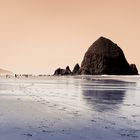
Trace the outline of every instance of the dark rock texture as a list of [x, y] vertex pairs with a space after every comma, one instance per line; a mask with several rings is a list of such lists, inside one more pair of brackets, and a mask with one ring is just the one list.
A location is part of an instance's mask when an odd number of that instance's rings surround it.
[[54, 75], [71, 75], [72, 72], [71, 71], [68, 65], [66, 68], [67, 69], [63, 69], [59, 68], [55, 70]]
[[101, 37], [93, 43], [90, 47], [85, 54], [84, 59], [83, 59], [79, 73], [79, 74], [98, 75], [104, 74], [115, 75], [137, 75], [138, 73], [138, 71], [135, 64], [129, 65], [129, 64], [126, 59], [122, 50], [118, 45], [114, 43], [110, 40], [106, 38], [102, 37]]
[[77, 75], [79, 72], [80, 68], [79, 64], [76, 64], [74, 67], [74, 68], [72, 72], [73, 75]]
[[133, 74], [136, 75], [138, 74], [138, 72], [137, 68], [135, 64], [131, 64], [130, 66]]
[[68, 65], [65, 70], [65, 75], [70, 75], [72, 73]]

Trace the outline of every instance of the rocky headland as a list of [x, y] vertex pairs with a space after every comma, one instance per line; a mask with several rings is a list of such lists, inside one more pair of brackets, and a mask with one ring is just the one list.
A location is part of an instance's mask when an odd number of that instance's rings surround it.
[[58, 68], [55, 72], [54, 75], [101, 75], [105, 74], [110, 75], [138, 75], [138, 71], [136, 65], [134, 64], [129, 64], [126, 59], [123, 51], [117, 44], [111, 41], [111, 40], [104, 37], [101, 37], [95, 41], [89, 48], [85, 54], [85, 55], [81, 64], [81, 68], [79, 65], [80, 64], [76, 64], [72, 72], [69, 67], [68, 65], [65, 69]]

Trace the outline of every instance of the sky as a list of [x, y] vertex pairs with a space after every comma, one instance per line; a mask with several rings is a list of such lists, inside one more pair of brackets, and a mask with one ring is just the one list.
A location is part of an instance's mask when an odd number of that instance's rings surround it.
[[11, 71], [15, 73], [49, 74], [53, 74], [54, 70], [59, 67], [65, 68], [68, 64], [72, 70], [74, 66], [77, 63], [81, 64], [84, 54], [93, 42], [101, 36], [107, 37], [120, 46], [124, 52], [127, 59], [129, 63], [135, 63], [140, 71], [140, 4], [140, 0], [0, 0], [0, 67]]

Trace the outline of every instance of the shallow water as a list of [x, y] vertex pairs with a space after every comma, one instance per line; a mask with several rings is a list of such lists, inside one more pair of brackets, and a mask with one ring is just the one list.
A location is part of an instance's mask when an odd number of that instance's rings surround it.
[[133, 139], [140, 140], [140, 76], [77, 76], [73, 77], [71, 76], [69, 77], [57, 77], [35, 78], [31, 78], [7, 79], [1, 78], [0, 81], [0, 140], [71, 140], [94, 140], [124, 140]]

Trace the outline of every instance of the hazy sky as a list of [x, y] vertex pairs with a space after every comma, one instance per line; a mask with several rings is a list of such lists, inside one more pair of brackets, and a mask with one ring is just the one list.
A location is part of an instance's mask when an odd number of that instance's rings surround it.
[[129, 63], [135, 63], [140, 71], [140, 0], [0, 0], [0, 67], [10, 70], [14, 72], [35, 73], [43, 73], [52, 74], [54, 69], [68, 65], [72, 68], [77, 62], [81, 63], [85, 52], [88, 48], [95, 40], [101, 36], [105, 36], [115, 42], [123, 49]]

